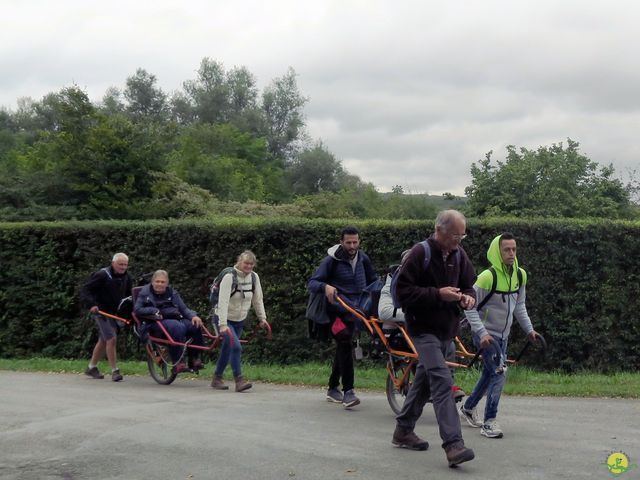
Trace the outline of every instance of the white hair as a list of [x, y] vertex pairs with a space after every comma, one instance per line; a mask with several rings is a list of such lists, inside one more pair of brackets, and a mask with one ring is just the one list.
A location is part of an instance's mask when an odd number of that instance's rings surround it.
[[447, 210], [444, 210], [438, 213], [435, 222], [435, 228], [440, 227], [446, 230], [449, 225], [458, 219], [466, 223], [466, 219], [464, 215], [460, 212], [456, 210], [451, 209]]
[[115, 262], [120, 259], [124, 259], [128, 261], [129, 259], [129, 257], [124, 253], [120, 252], [113, 255], [112, 262]]
[[153, 274], [151, 280], [152, 281], [159, 277], [163, 277], [167, 279], [167, 283], [169, 280], [169, 276], [167, 271], [159, 269], [160, 270], [156, 270]]

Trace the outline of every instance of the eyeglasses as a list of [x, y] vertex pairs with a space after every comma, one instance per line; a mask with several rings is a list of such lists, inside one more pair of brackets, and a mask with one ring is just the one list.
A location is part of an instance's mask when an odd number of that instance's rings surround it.
[[461, 241], [465, 239], [469, 235], [465, 234], [451, 234], [451, 237], [457, 241]]

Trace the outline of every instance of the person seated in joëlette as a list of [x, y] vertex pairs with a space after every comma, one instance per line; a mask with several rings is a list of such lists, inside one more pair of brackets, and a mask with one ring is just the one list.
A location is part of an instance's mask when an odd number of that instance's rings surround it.
[[[175, 341], [183, 343], [189, 338], [193, 339], [192, 345], [204, 345], [201, 327], [203, 323], [200, 317], [186, 306], [177, 290], [169, 285], [169, 274], [164, 270], [156, 270], [151, 279], [151, 283], [144, 286], [138, 294], [134, 308], [134, 313], [142, 321], [141, 334], [149, 333], [158, 337], [163, 337], [163, 333], [157, 323], [161, 323]], [[189, 349], [188, 366], [182, 357], [183, 348], [179, 346], [169, 346], [169, 353], [174, 364], [173, 371], [179, 373], [189, 369], [198, 370], [204, 366], [199, 357], [198, 351], [194, 349]]]

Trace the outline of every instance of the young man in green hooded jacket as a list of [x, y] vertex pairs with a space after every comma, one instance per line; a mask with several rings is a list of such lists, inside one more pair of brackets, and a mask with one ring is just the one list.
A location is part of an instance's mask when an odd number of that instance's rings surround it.
[[[477, 298], [476, 308], [464, 312], [471, 327], [473, 340], [476, 347], [482, 350], [483, 368], [481, 375], [471, 394], [464, 403], [459, 406], [459, 414], [472, 427], [481, 428], [481, 435], [490, 438], [503, 438], [503, 433], [496, 420], [499, 401], [505, 381], [508, 337], [515, 317], [529, 339], [535, 342], [538, 334], [533, 327], [525, 306], [527, 276], [525, 271], [519, 267], [516, 255], [516, 240], [511, 233], [504, 233], [493, 238], [487, 253], [487, 257], [492, 267], [482, 272], [478, 277], [474, 286]], [[484, 421], [477, 419], [476, 406], [486, 393]]]

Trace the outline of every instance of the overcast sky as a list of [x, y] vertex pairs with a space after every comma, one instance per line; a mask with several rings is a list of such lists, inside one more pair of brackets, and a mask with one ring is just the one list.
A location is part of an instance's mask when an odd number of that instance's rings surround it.
[[640, 135], [640, 3], [636, 1], [546, 1], [418, 1], [316, 1], [292, 0], [176, 1], [0, 0], [0, 106], [15, 108], [17, 97], [29, 96], [35, 99], [74, 83], [87, 91], [93, 101], [99, 101], [109, 86], [123, 87], [126, 79], [140, 67], [157, 76], [159, 84], [167, 93], [181, 89], [184, 80], [193, 79], [203, 57], [223, 62], [226, 68], [245, 65], [256, 77], [261, 88], [292, 66], [297, 73], [299, 90], [310, 99], [305, 111], [308, 133], [312, 139], [321, 139], [349, 170], [384, 191], [399, 183], [408, 192], [461, 193], [470, 182], [470, 165], [493, 149], [495, 159], [503, 159], [507, 144], [535, 148], [572, 139], [580, 142], [583, 153], [604, 166], [612, 162], [622, 180], [628, 179], [627, 171], [638, 166]]

